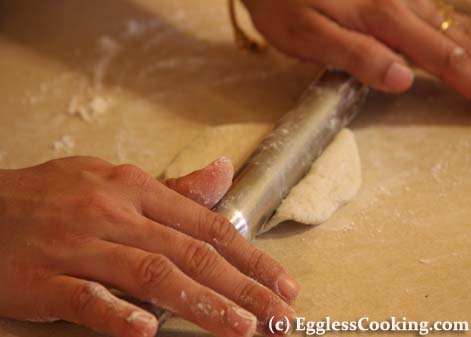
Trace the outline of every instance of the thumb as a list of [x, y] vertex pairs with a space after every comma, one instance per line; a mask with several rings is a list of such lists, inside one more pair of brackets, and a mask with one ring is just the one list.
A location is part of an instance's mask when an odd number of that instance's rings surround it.
[[234, 171], [230, 158], [222, 157], [211, 163], [203, 169], [195, 171], [183, 177], [173, 179], [169, 179], [162, 181], [169, 188], [183, 195], [208, 208], [212, 208], [223, 196], [227, 191], [231, 185]]

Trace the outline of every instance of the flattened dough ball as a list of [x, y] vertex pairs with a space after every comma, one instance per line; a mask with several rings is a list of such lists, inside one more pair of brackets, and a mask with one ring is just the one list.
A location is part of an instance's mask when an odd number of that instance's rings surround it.
[[[347, 129], [343, 129], [326, 149], [319, 159], [315, 161], [307, 175], [293, 188], [277, 210], [275, 214], [263, 228], [264, 233], [282, 222], [290, 220], [309, 225], [317, 225], [326, 221], [341, 207], [352, 199], [357, 193], [361, 184], [361, 167], [359, 155], [355, 139], [353, 133]], [[207, 165], [214, 160], [222, 156], [230, 158], [236, 170], [244, 163], [270, 130], [273, 126], [266, 124], [248, 123], [250, 124], [234, 124], [209, 127], [178, 155], [165, 171], [164, 176], [168, 178], [182, 176]]]
[[360, 159], [354, 135], [349, 129], [343, 129], [326, 149], [319, 159], [314, 162], [309, 172], [290, 192], [279, 207], [274, 215], [263, 229], [264, 233], [282, 222], [290, 220], [309, 225], [317, 225], [326, 221], [341, 207], [353, 199], [359, 190], [362, 180]]

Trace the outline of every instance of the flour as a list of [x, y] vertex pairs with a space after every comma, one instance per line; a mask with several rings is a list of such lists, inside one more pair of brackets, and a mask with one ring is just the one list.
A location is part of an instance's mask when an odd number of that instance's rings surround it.
[[147, 26], [142, 22], [140, 22], [136, 20], [131, 20], [127, 22], [126, 26], [126, 30], [124, 34], [124, 38], [125, 37], [133, 38], [139, 36], [146, 32], [147, 28]]
[[98, 61], [95, 66], [94, 71], [94, 86], [96, 90], [101, 90], [103, 87], [103, 83], [109, 68], [111, 64], [114, 59], [122, 49], [121, 44], [110, 36], [102, 36], [98, 41], [98, 46], [100, 54]]
[[436, 182], [439, 183], [443, 182], [442, 181], [442, 176], [447, 174], [447, 172], [448, 164], [445, 162], [437, 162], [431, 169], [431, 174]]
[[[131, 40], [142, 37], [144, 34], [153, 33], [163, 28], [164, 22], [160, 19], [152, 18], [154, 19], [144, 20], [131, 19], [125, 23], [124, 31], [120, 34], [123, 39]], [[166, 17], [166, 20], [175, 22], [183, 20], [186, 16], [186, 13], [182, 10], [177, 10], [173, 16]]]
[[53, 143], [52, 146], [53, 151], [57, 153], [61, 153], [70, 154], [74, 148], [75, 146], [75, 142], [71, 136], [69, 135], [64, 135], [58, 140]]
[[204, 316], [215, 317], [219, 316], [219, 310], [218, 310], [212, 306], [210, 299], [205, 296], [203, 296], [197, 304], [193, 307], [192, 308], [194, 312], [200, 315]]
[[97, 42], [99, 54], [98, 59], [93, 69], [93, 84], [87, 83], [71, 98], [67, 110], [67, 114], [78, 117], [84, 121], [90, 123], [94, 123], [102, 116], [106, 114], [112, 105], [113, 101], [109, 96], [104, 93], [105, 79], [111, 65], [115, 58], [122, 49], [122, 45], [116, 40], [109, 36], [102, 36]]
[[81, 78], [71, 71], [67, 71], [62, 73], [59, 75], [47, 80], [44, 80], [38, 84], [36, 88], [25, 89], [24, 94], [23, 103], [29, 103], [30, 105], [34, 105], [47, 102], [51, 100], [63, 98], [64, 92], [63, 88], [67, 86], [71, 83], [77, 84], [81, 82]]
[[147, 313], [139, 311], [133, 311], [126, 319], [127, 322], [133, 324], [141, 324], [145, 326], [154, 322], [155, 318], [151, 315]]
[[84, 121], [89, 123], [93, 123], [97, 121], [100, 117], [104, 116], [109, 110], [113, 103], [112, 99], [106, 96], [96, 95], [92, 97], [88, 100], [78, 95], [71, 97], [67, 111], [69, 115], [78, 117]]
[[437, 256], [428, 258], [419, 259], [418, 262], [422, 264], [432, 264], [439, 261], [450, 258], [455, 257], [460, 257], [458, 256], [462, 255], [456, 252], [452, 252], [452, 253], [444, 255]]
[[183, 289], [180, 294], [180, 298], [184, 301], [187, 299], [187, 295], [185, 291]]

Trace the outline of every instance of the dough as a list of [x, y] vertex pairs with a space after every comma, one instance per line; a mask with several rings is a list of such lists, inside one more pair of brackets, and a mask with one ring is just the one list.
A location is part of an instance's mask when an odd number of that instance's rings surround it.
[[164, 178], [173, 178], [182, 176], [196, 170], [200, 169], [216, 159], [224, 156], [229, 158], [232, 162], [236, 173], [239, 168], [245, 162], [253, 151], [268, 133], [272, 129], [272, 125], [268, 123], [238, 123], [236, 124], [229, 124], [212, 127], [208, 127], [203, 133], [198, 136], [181, 152], [174, 159], [164, 172]]
[[[267, 231], [284, 221], [291, 220], [310, 225], [317, 225], [329, 219], [335, 211], [352, 199], [358, 191], [361, 184], [361, 167], [358, 151], [353, 133], [347, 129], [343, 129], [337, 136], [317, 161], [312, 166], [308, 173], [292, 190], [282, 203], [272, 218], [265, 226], [263, 232]], [[223, 156], [228, 157], [232, 160], [236, 170], [241, 166], [271, 129], [271, 125], [256, 123], [245, 124], [241, 123], [209, 127], [178, 155], [164, 172], [166, 178], [182, 176], [207, 165], [214, 160]]]
[[361, 185], [361, 167], [359, 155], [355, 139], [353, 133], [347, 129], [343, 129], [326, 149], [319, 159], [314, 162], [309, 172], [289, 193], [268, 223], [264, 226], [263, 231], [267, 231], [282, 222], [290, 220], [309, 225], [317, 225], [326, 221], [341, 207], [355, 197]]

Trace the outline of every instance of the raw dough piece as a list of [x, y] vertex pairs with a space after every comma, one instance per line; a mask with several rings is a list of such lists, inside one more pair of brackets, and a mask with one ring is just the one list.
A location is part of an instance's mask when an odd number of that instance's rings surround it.
[[[284, 221], [291, 220], [310, 225], [317, 225], [329, 219], [335, 211], [348, 202], [356, 195], [361, 184], [361, 167], [358, 151], [353, 133], [347, 129], [343, 129], [337, 136], [311, 168], [307, 175], [289, 193], [263, 231], [267, 231]], [[233, 124], [210, 127], [199, 136], [175, 158], [163, 174], [166, 178], [183, 176], [206, 165], [219, 157], [225, 156], [232, 160], [237, 171], [271, 129], [271, 125], [252, 123], [250, 124]]]
[[198, 136], [180, 153], [176, 157], [164, 172], [164, 178], [173, 178], [182, 176], [196, 170], [200, 169], [216, 159], [224, 156], [230, 159], [233, 163], [235, 172], [237, 171], [267, 134], [272, 129], [272, 125], [267, 123], [243, 123], [239, 124], [229, 124], [212, 127], [208, 127], [202, 134]]
[[352, 199], [357, 193], [361, 184], [361, 164], [355, 139], [353, 133], [347, 129], [343, 129], [327, 148], [319, 159], [315, 161], [307, 175], [292, 189], [263, 230], [266, 231], [285, 221], [292, 220], [304, 224], [317, 225], [326, 221], [341, 207]]

